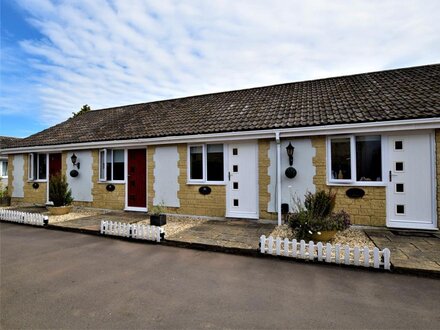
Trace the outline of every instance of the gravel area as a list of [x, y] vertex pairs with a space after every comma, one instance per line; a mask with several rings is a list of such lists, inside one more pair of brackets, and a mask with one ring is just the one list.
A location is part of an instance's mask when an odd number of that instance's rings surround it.
[[104, 214], [109, 212], [111, 211], [103, 210], [96, 210], [87, 208], [75, 207], [74, 207], [70, 213], [63, 215], [59, 215], [55, 216], [45, 212], [49, 217], [49, 222], [50, 224], [59, 223], [72, 220], [90, 217]]
[[[367, 246], [372, 249], [375, 247], [374, 243], [367, 237], [363, 230], [353, 226], [348, 229], [342, 232], [338, 232], [334, 238], [329, 243], [334, 244], [348, 245], [352, 247], [356, 246], [363, 247]], [[267, 236], [279, 237], [283, 238], [294, 239], [295, 237], [294, 233], [291, 230], [287, 224], [277, 227]]]
[[[162, 227], [165, 231], [167, 237], [179, 237], [179, 233], [183, 232], [191, 228], [210, 221], [205, 218], [193, 217], [175, 216], [171, 215], [167, 215], [167, 224]], [[146, 220], [138, 222], [140, 224], [149, 224], [149, 220]]]

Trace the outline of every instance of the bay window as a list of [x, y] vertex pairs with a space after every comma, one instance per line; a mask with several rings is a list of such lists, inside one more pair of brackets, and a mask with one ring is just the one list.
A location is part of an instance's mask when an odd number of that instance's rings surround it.
[[201, 145], [197, 145], [189, 146], [188, 151], [189, 155], [188, 158], [188, 172], [189, 182], [199, 183], [210, 182], [216, 182], [220, 183], [224, 182], [224, 148], [223, 144], [203, 144]]
[[352, 183], [356, 182], [364, 184], [368, 182], [382, 183], [382, 143], [380, 135], [357, 136], [351, 135], [350, 136], [332, 137], [328, 138], [328, 177], [330, 183]]
[[30, 181], [37, 180], [46, 180], [47, 178], [47, 154], [39, 153], [31, 153], [28, 157], [28, 178]]
[[107, 182], [108, 181], [124, 181], [125, 175], [125, 151], [122, 149], [103, 149], [99, 151], [99, 181]]

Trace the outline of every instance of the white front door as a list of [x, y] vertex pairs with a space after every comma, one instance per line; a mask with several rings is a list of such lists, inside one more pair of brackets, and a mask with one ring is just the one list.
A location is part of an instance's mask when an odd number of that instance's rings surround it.
[[434, 169], [433, 142], [432, 134], [428, 133], [418, 133], [416, 134], [389, 135], [388, 140], [388, 150], [389, 158], [388, 165], [387, 208], [387, 226], [399, 228], [424, 229], [436, 229]]
[[245, 218], [258, 219], [258, 141], [247, 142], [233, 143], [229, 144], [228, 158], [227, 199], [227, 204], [226, 217]]

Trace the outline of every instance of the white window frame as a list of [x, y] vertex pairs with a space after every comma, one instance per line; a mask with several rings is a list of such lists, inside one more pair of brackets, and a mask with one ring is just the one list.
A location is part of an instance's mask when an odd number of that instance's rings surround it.
[[[385, 140], [384, 136], [380, 134], [368, 133], [370, 134], [361, 134], [339, 135], [327, 136], [326, 147], [326, 163], [327, 185], [340, 186], [386, 186], [385, 177], [385, 153], [386, 149]], [[381, 181], [357, 181], [357, 171], [356, 142], [356, 138], [362, 136], [381, 136]], [[331, 173], [332, 169], [331, 168], [332, 161], [331, 156], [331, 139], [340, 139], [343, 138], [350, 138], [350, 157], [351, 175], [351, 179], [333, 179]]]
[[5, 163], [9, 165], [8, 162], [8, 160], [6, 159], [4, 160], [0, 160], [0, 178], [8, 178], [8, 170], [6, 171], [6, 175], [2, 175], [3, 168], [3, 164]]
[[[125, 183], [126, 172], [127, 162], [127, 158], [126, 156], [127, 150], [118, 148], [110, 149], [104, 148], [106, 149], [100, 149], [99, 152], [99, 173], [98, 180], [99, 182], [112, 183]], [[114, 150], [122, 150], [124, 153], [124, 179], [122, 180], [113, 180], [113, 154]], [[111, 165], [110, 172], [110, 180], [107, 180], [107, 154], [111, 155], [110, 156], [110, 161]], [[104, 160], [104, 172], [103, 174], [102, 164], [102, 160]]]
[[[41, 182], [47, 182], [48, 174], [49, 161], [48, 154], [46, 153], [29, 153], [28, 158], [28, 181]], [[40, 179], [39, 176], [39, 155], [44, 155], [45, 158], [46, 156], [46, 178], [44, 179]], [[34, 166], [34, 161], [36, 157], [36, 170]]]
[[[226, 163], [226, 145], [223, 143], [217, 143], [213, 143], [195, 144], [188, 144], [187, 149], [187, 184], [194, 184], [225, 185], [226, 183], [226, 169], [225, 171]], [[211, 145], [213, 144], [221, 144], [223, 147], [223, 171], [224, 181], [207, 181], [207, 145]], [[202, 147], [202, 179], [191, 179], [190, 175], [191, 175], [190, 147]]]

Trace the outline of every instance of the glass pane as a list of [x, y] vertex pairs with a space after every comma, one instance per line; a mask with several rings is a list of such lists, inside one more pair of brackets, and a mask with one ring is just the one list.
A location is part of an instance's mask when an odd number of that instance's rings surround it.
[[124, 150], [113, 150], [113, 180], [124, 180]]
[[351, 170], [350, 147], [350, 138], [336, 138], [331, 140], [331, 175], [332, 179], [351, 179]]
[[361, 137], [356, 137], [356, 161], [357, 177], [357, 181], [382, 181], [381, 153], [381, 136], [363, 136]]
[[46, 154], [38, 154], [38, 179], [41, 180], [45, 180], [46, 178], [46, 170], [47, 172], [46, 165]]
[[200, 146], [193, 146], [195, 147], [190, 147], [190, 179], [199, 180], [203, 179], [203, 168], [202, 151], [202, 147]]
[[223, 144], [217, 144], [213, 145], [207, 145], [207, 181], [224, 181], [224, 172], [223, 149]]

